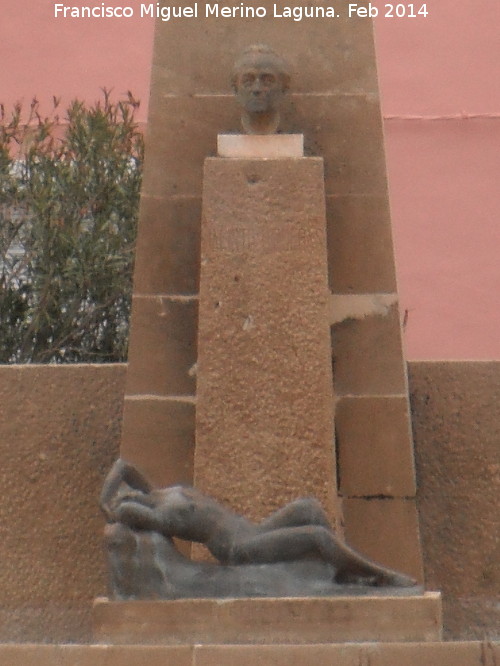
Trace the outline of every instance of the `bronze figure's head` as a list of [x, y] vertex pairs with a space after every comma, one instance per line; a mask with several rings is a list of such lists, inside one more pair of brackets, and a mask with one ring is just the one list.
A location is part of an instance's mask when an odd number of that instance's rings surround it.
[[236, 61], [233, 69], [232, 86], [242, 110], [242, 126], [247, 134], [270, 134], [277, 131], [279, 123], [279, 106], [283, 96], [289, 88], [290, 80], [290, 75], [287, 63], [271, 47], [261, 44], [255, 44], [246, 48]]

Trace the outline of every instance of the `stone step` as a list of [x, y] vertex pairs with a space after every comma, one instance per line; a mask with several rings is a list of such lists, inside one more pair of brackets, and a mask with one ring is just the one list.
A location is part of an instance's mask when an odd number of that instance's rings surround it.
[[30, 645], [10, 644], [0, 645], [0, 665], [5, 666], [235, 666], [348, 666], [449, 666], [494, 666], [500, 662], [500, 642], [477, 642], [381, 643], [313, 645], [256, 645], [158, 646], [61, 645]]
[[170, 601], [109, 601], [105, 598], [96, 599], [93, 610], [94, 642], [102, 644], [180, 645], [187, 644], [307, 644], [311, 645], [353, 641], [395, 641], [440, 641], [442, 628], [440, 593], [430, 592], [409, 596], [390, 596], [382, 591], [380, 596], [353, 596], [314, 598], [186, 599]]

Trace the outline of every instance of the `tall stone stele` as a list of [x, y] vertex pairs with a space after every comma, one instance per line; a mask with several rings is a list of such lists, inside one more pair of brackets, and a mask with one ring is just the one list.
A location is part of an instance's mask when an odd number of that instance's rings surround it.
[[[193, 482], [244, 515], [259, 517], [301, 494], [318, 495], [338, 527], [341, 516], [347, 542], [377, 561], [421, 579], [422, 567], [415, 499], [415, 484], [405, 365], [402, 350], [375, 59], [371, 21], [339, 10], [337, 19], [311, 18], [301, 22], [273, 17], [272, 3], [266, 4], [267, 16], [259, 20], [223, 19], [212, 16], [158, 23], [154, 49], [147, 145], [139, 225], [121, 455], [136, 466], [158, 487]], [[280, 134], [242, 136], [243, 142], [275, 141], [275, 151], [282, 137], [305, 133], [305, 154], [323, 158], [209, 158], [203, 171], [205, 156], [216, 155], [219, 132], [241, 132], [241, 108], [232, 100], [227, 77], [246, 44], [270, 43], [295, 73], [292, 93], [277, 96]], [[221, 419], [204, 407], [205, 398], [226, 382], [229, 400], [241, 416]], [[286, 193], [302, 193], [308, 224], [298, 224], [299, 212], [291, 214], [288, 235], [279, 233]], [[283, 364], [293, 345], [315, 348], [325, 367], [299, 372], [299, 357]], [[309, 267], [306, 247], [318, 253], [311, 278], [318, 297], [312, 298], [298, 278]], [[226, 349], [240, 345], [248, 362], [240, 375]], [[267, 335], [277, 346], [266, 367], [262, 362], [260, 341]], [[242, 258], [252, 245], [259, 248], [256, 266], [229, 258], [230, 250]], [[316, 440], [306, 460], [292, 448], [292, 442]], [[242, 439], [229, 438], [203, 454], [215, 437], [215, 432], [237, 433]], [[310, 407], [319, 418], [322, 434], [317, 438], [309, 429]], [[263, 284], [269, 276], [280, 315], [272, 318], [271, 295]], [[266, 390], [284, 409], [284, 417], [272, 413]], [[228, 262], [227, 275], [216, 273], [214, 254]], [[308, 323], [323, 316], [329, 337]], [[266, 207], [272, 222], [261, 229], [257, 220]], [[221, 201], [233, 197], [243, 206], [234, 211]], [[325, 462], [327, 483], [313, 477]], [[266, 405], [273, 428], [267, 430], [262, 421]], [[320, 222], [326, 211], [326, 251]], [[336, 447], [333, 451], [332, 419], [335, 415]], [[203, 285], [212, 271], [214, 283], [209, 288]], [[229, 303], [235, 306], [234, 320], [229, 317]], [[203, 255], [201, 259], [201, 218], [203, 222]], [[316, 371], [319, 384], [308, 384]], [[213, 331], [213, 350], [206, 349]], [[256, 300], [254, 286], [265, 298]], [[294, 289], [300, 300], [291, 302]], [[324, 292], [326, 253], [327, 288]], [[311, 407], [311, 392], [318, 398]]]

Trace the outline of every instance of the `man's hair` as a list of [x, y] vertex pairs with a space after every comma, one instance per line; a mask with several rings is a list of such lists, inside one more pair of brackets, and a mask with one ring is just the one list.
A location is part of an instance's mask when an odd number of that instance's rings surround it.
[[252, 44], [244, 49], [244, 51], [239, 55], [234, 64], [231, 80], [232, 88], [236, 89], [238, 75], [242, 68], [251, 63], [260, 56], [269, 58], [273, 60], [278, 70], [282, 85], [283, 92], [289, 89], [291, 75], [288, 64], [273, 48], [265, 44]]

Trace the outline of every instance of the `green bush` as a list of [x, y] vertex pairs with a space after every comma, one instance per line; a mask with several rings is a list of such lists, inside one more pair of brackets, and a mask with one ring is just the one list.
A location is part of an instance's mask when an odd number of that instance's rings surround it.
[[105, 90], [103, 99], [90, 107], [77, 100], [71, 103], [62, 123], [58, 115], [58, 99], [49, 117], [41, 117], [37, 100], [32, 101], [28, 119], [22, 120], [22, 106], [16, 105], [10, 117], [0, 108], [0, 363], [116, 362], [126, 360], [134, 248], [144, 147], [142, 135], [133, 117], [138, 105], [130, 93], [125, 100], [113, 102]]

